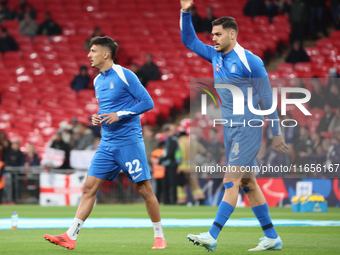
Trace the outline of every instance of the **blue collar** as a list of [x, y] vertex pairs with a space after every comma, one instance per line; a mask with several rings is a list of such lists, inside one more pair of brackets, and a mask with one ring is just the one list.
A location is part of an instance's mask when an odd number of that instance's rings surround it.
[[111, 74], [113, 72], [113, 68], [111, 67], [110, 69], [106, 70], [105, 69], [105, 74], [100, 71], [99, 71], [103, 76], [107, 76]]

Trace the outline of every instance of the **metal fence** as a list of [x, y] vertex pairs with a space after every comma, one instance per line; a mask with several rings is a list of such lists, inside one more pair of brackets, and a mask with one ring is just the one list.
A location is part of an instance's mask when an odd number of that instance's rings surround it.
[[[80, 169], [54, 169], [39, 167], [6, 167], [4, 174], [6, 180], [6, 184], [2, 191], [2, 203], [39, 204], [40, 186], [40, 173], [45, 172], [64, 174], [71, 174], [77, 171], [87, 171]], [[135, 203], [142, 202], [143, 200], [136, 190], [134, 186], [124, 174], [120, 174], [114, 182], [105, 181], [97, 193], [97, 203]]]

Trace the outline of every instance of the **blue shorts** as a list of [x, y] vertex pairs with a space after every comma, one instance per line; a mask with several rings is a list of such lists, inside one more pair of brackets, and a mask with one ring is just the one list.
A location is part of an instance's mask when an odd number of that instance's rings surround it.
[[257, 166], [255, 158], [261, 146], [262, 137], [263, 131], [263, 127], [248, 127], [250, 126], [242, 127], [244, 126], [236, 127], [227, 127], [223, 126], [223, 131], [225, 150], [226, 161], [228, 166], [230, 165], [233, 166]]
[[120, 172], [122, 170], [129, 179], [134, 183], [142, 181], [151, 179], [151, 177], [147, 162], [144, 142], [138, 143], [120, 147], [111, 147], [103, 146], [99, 145], [97, 151], [94, 156], [88, 169], [87, 174], [105, 180], [114, 181]]

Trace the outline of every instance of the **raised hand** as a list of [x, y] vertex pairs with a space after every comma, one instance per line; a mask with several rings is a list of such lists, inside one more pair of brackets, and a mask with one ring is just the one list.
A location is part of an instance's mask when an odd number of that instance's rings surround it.
[[193, 1], [191, 0], [182, 0], [180, 1], [181, 3], [181, 7], [183, 11], [188, 12], [190, 11], [193, 5]]

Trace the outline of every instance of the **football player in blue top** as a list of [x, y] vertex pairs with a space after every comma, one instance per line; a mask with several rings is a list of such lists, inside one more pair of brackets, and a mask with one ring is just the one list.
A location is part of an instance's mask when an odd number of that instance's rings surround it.
[[96, 197], [97, 192], [99, 188], [105, 180], [114, 181], [120, 172], [122, 170], [134, 185], [143, 198], [154, 228], [155, 243], [152, 249], [163, 249], [167, 247], [162, 228], [158, 201], [153, 192], [150, 182], [150, 174], [147, 162], [145, 147], [142, 135], [142, 129], [139, 115], [153, 108], [154, 104], [150, 96], [135, 74], [119, 65], [115, 65], [113, 60], [118, 47], [117, 43], [109, 37], [94, 37], [90, 43], [90, 51], [88, 55], [92, 67], [99, 69], [100, 72], [94, 80], [95, 95], [100, 109], [99, 113], [92, 116], [92, 125], [102, 125], [102, 137], [97, 151], [94, 156], [88, 169], [87, 178], [83, 186], [82, 196], [72, 225], [66, 233], [56, 236], [44, 235], [45, 238], [51, 242], [69, 249], [74, 249], [77, 236], [84, 222], [91, 213]]
[[[266, 70], [261, 59], [243, 48], [237, 42], [238, 26], [233, 17], [221, 17], [212, 22], [212, 32], [214, 47], [203, 44], [196, 36], [191, 20], [191, 9], [194, 1], [188, 0], [181, 0], [181, 6], [180, 27], [183, 44], [201, 57], [212, 63], [214, 70], [214, 82], [222, 102], [222, 119], [229, 125], [223, 125], [223, 133], [227, 164], [230, 168], [236, 170], [234, 174], [226, 173], [223, 181], [225, 189], [224, 195], [217, 212], [216, 217], [209, 231], [198, 235], [189, 234], [187, 238], [195, 244], [203, 245], [207, 250], [215, 251], [217, 244], [217, 237], [236, 206], [239, 190], [239, 186], [245, 191], [253, 211], [260, 223], [264, 232], [264, 236], [258, 246], [248, 251], [277, 250], [282, 249], [282, 242], [272, 223], [265, 198], [256, 181], [255, 173], [251, 172], [246, 174], [241, 170], [247, 167], [257, 166], [255, 157], [261, 145], [263, 116], [253, 114], [247, 104], [249, 87], [253, 91], [251, 97], [255, 110], [260, 110], [259, 103], [261, 98], [265, 110], [270, 110], [273, 102], [272, 92]], [[278, 123], [273, 121], [271, 127], [273, 135], [273, 148], [282, 153], [286, 153], [288, 149], [281, 134]], [[233, 106], [238, 104], [245, 108], [242, 114], [234, 114]], [[274, 113], [268, 114], [268, 118], [278, 120], [278, 115], [275, 109]], [[236, 95], [233, 102], [233, 94]], [[239, 95], [243, 94], [245, 99]]]

